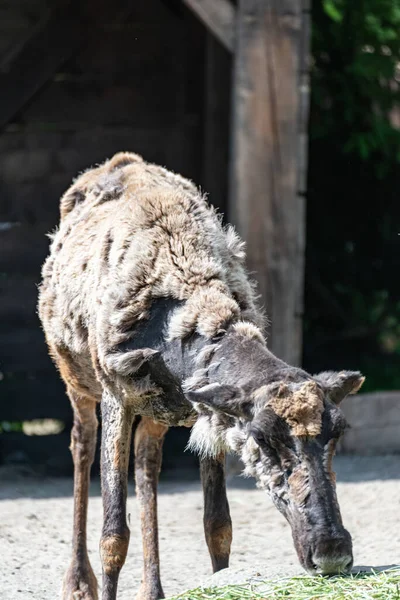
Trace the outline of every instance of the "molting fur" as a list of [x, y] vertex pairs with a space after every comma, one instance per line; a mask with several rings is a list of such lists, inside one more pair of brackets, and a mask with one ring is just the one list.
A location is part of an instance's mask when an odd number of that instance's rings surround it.
[[131, 153], [119, 153], [103, 164], [82, 174], [62, 197], [60, 205], [61, 221], [59, 229], [54, 233], [50, 254], [43, 267], [43, 280], [40, 291], [39, 311], [50, 350], [56, 361], [65, 349], [84, 360], [86, 369], [91, 362], [94, 378], [106, 384], [109, 358], [134, 336], [135, 326], [148, 318], [153, 299], [169, 297], [182, 302], [170, 320], [167, 335], [168, 340], [185, 338], [196, 332], [209, 339], [225, 330], [229, 323], [247, 321], [246, 325], [238, 326], [238, 332], [262, 338], [263, 315], [257, 305], [254, 286], [250, 283], [244, 267], [244, 245], [231, 227], [223, 228], [219, 218], [193, 183], [161, 167], [147, 163], [139, 156]]

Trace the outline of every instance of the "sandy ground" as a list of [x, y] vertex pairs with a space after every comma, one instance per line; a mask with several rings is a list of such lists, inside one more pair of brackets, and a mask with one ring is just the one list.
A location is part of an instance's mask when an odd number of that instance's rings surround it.
[[[54, 600], [59, 597], [60, 585], [64, 571], [69, 561], [72, 515], [72, 481], [68, 479], [45, 479], [18, 475], [4, 468], [0, 473], [0, 595], [3, 600]], [[338, 479], [338, 492], [344, 523], [353, 535], [355, 564], [378, 567], [400, 563], [400, 457], [337, 457], [336, 464]], [[234, 479], [229, 486], [229, 496], [234, 528], [234, 539], [230, 571], [216, 575], [220, 582], [251, 573], [259, 573], [266, 576], [299, 572], [289, 527], [264, 493], [255, 489], [252, 482]], [[161, 481], [159, 501], [161, 558], [163, 586], [167, 596], [210, 581], [210, 566], [202, 529], [202, 496], [198, 481], [170, 481]], [[120, 577], [119, 600], [133, 600], [140, 580], [141, 560], [138, 514], [132, 485], [128, 505], [131, 527], [131, 540], [128, 558]], [[91, 561], [98, 578], [101, 572], [98, 550], [102, 516], [99, 481], [93, 481], [89, 510], [88, 543]]]

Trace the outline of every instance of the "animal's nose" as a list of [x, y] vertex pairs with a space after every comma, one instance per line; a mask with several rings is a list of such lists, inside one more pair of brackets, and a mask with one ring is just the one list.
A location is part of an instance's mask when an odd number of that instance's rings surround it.
[[350, 572], [353, 564], [352, 548], [350, 535], [338, 538], [324, 539], [317, 543], [312, 554], [312, 559], [313, 569], [316, 573], [324, 575], [330, 575]]
[[346, 574], [350, 573], [353, 563], [353, 558], [347, 555], [345, 556], [323, 556], [313, 557], [312, 561], [314, 566], [314, 570], [316, 574], [327, 575], [341, 574]]

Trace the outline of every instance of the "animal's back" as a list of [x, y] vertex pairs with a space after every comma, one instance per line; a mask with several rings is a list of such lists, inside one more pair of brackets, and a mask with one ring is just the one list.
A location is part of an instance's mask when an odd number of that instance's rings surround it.
[[98, 377], [107, 356], [132, 337], [136, 323], [147, 319], [153, 298], [168, 297], [183, 301], [171, 320], [167, 334], [171, 338], [181, 338], [196, 331], [211, 338], [229, 322], [243, 318], [259, 325], [262, 316], [256, 306], [254, 292], [245, 272], [243, 245], [231, 228], [224, 229], [214, 211], [199, 191], [191, 182], [160, 167], [147, 163], [135, 154], [120, 153], [102, 165], [81, 175], [62, 197], [60, 206], [61, 218], [60, 227], [53, 237], [50, 254], [43, 267], [39, 311], [50, 349], [65, 379], [97, 396], [101, 393]]

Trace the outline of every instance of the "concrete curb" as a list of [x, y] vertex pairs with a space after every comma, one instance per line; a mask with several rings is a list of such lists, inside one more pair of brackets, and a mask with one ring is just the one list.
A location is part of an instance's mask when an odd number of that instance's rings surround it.
[[386, 391], [366, 394], [359, 394], [355, 396], [346, 398], [341, 407], [351, 427], [346, 433], [340, 444], [339, 453], [346, 453], [366, 455], [396, 453], [400, 453], [400, 391]]

